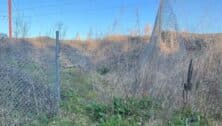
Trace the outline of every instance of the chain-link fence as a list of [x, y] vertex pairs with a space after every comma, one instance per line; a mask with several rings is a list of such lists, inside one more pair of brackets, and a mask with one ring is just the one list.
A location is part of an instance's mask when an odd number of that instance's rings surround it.
[[[215, 34], [221, 30], [217, 29], [222, 25], [217, 23], [217, 20], [212, 19], [219, 19], [220, 15], [209, 6], [216, 5], [216, 1], [206, 0], [202, 3], [198, 0], [191, 5], [191, 1], [181, 0], [180, 1], [174, 0], [161, 0], [150, 42], [146, 47], [140, 58], [142, 66], [141, 86], [141, 90], [147, 87], [147, 92], [155, 97], [159, 97], [161, 96], [165, 98], [166, 104], [168, 104], [167, 109], [182, 105], [183, 103], [182, 93], [185, 89], [184, 84], [188, 79], [187, 75], [189, 63], [193, 58], [194, 69], [194, 73], [192, 77], [192, 91], [189, 92], [190, 99], [189, 104], [193, 105], [192, 107], [201, 111], [209, 111], [205, 114], [207, 115], [214, 110], [215, 114], [218, 109], [215, 108], [221, 108], [220, 101], [221, 103], [221, 85], [219, 81], [221, 76], [221, 34]], [[204, 98], [203, 94], [209, 94], [207, 90], [214, 90], [215, 94], [207, 100], [201, 99], [200, 98]], [[217, 99], [217, 104], [215, 101], [210, 103], [207, 101]], [[213, 9], [220, 9], [217, 6]], [[215, 24], [219, 26], [215, 29]], [[204, 106], [209, 106], [206, 108], [202, 107]], [[205, 92], [202, 94], [198, 92]], [[198, 101], [198, 104], [194, 103]], [[216, 54], [218, 58], [215, 57]]]
[[59, 93], [58, 92], [56, 80], [56, 42], [54, 41], [48, 43], [44, 47], [37, 45], [35, 45], [36, 43], [29, 42], [25, 40], [13, 40], [11, 39], [6, 41], [1, 41], [0, 46], [0, 115], [0, 121], [1, 125], [22, 125], [28, 122], [34, 118], [37, 118], [44, 115], [48, 117], [53, 116], [58, 112]]
[[[40, 28], [39, 31], [44, 32], [50, 31], [45, 36], [35, 35], [37, 38], [21, 39], [27, 37], [24, 35], [15, 35], [16, 39], [8, 39], [4, 35], [0, 36], [0, 125], [7, 126], [15, 125], [20, 126], [32, 124], [36, 120], [44, 123], [44, 119], [55, 124], [58, 118], [65, 122], [70, 122], [70, 125], [75, 125], [80, 119], [86, 126], [93, 122], [88, 115], [86, 108], [92, 103], [110, 103], [114, 97], [126, 98], [147, 96], [161, 101], [162, 110], [172, 112], [181, 106], [183, 101], [182, 94], [184, 86], [186, 82], [189, 62], [193, 60], [193, 75], [191, 80], [192, 86], [192, 91], [189, 91], [189, 103], [195, 111], [207, 114], [215, 115], [222, 110], [221, 79], [222, 75], [221, 34], [214, 34], [221, 31], [221, 24], [216, 21], [221, 17], [217, 11], [210, 9], [207, 5], [216, 5], [216, 2], [211, 0], [196, 0], [194, 3], [189, 0], [160, 0], [160, 3], [152, 33], [143, 33], [141, 29], [145, 26], [144, 22], [145, 18], [142, 15], [144, 11], [140, 14], [137, 8], [133, 17], [137, 19], [130, 24], [130, 19], [120, 18], [123, 12], [132, 13], [133, 10], [128, 11], [123, 8], [114, 21], [111, 30], [105, 35], [91, 32], [97, 32], [96, 28], [88, 31], [88, 39], [86, 36], [81, 40], [79, 33], [72, 29], [82, 30], [82, 24], [86, 24], [90, 22], [74, 22], [79, 18], [69, 19], [73, 15], [67, 16], [56, 14], [60, 20], [64, 21], [50, 28], [40, 29], [48, 23], [44, 18], [40, 20], [38, 15], [30, 15], [33, 19], [35, 26]], [[55, 29], [59, 29], [62, 34], [61, 47], [61, 54], [58, 42], [54, 35]], [[127, 21], [132, 29], [123, 34], [118, 32], [129, 28], [116, 28], [118, 25], [125, 24]], [[65, 38], [66, 31], [66, 22], [72, 33]], [[29, 27], [25, 25], [22, 27], [24, 34]], [[73, 5], [80, 6], [74, 2], [70, 9], [76, 8]], [[69, 15], [66, 9], [62, 11], [64, 14]], [[87, 17], [90, 15], [82, 13], [80, 14]], [[47, 18], [53, 16], [46, 13]], [[66, 20], [73, 21], [70, 25]], [[58, 115], [59, 108], [63, 111]], [[14, 27], [19, 32], [20, 27]], [[77, 32], [76, 39], [72, 37]], [[220, 10], [218, 6], [215, 6], [216, 10]], [[97, 16], [92, 18], [99, 20]], [[20, 21], [22, 25], [26, 21]], [[57, 114], [56, 119], [52, 118]], [[151, 31], [150, 26], [147, 31]], [[60, 81], [62, 86], [60, 91]], [[60, 100], [60, 92], [61, 94], [61, 103]], [[134, 28], [133, 22], [136, 24]]]

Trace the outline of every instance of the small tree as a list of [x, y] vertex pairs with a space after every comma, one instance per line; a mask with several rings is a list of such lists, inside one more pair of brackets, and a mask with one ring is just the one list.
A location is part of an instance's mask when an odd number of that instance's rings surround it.
[[87, 36], [87, 40], [90, 41], [92, 40], [93, 36], [93, 32], [92, 28], [90, 28], [88, 33]]
[[81, 39], [80, 34], [78, 33], [76, 33], [76, 38], [74, 38], [78, 41], [82, 40]]
[[[59, 22], [55, 24], [52, 31], [53, 31], [53, 33], [55, 33], [57, 31], [61, 32], [60, 33], [60, 37], [62, 40], [66, 37], [67, 29], [65, 25], [61, 22]], [[54, 34], [53, 34], [53, 35], [54, 35]]]
[[146, 36], [150, 36], [151, 34], [151, 28], [150, 24], [147, 24], [144, 29], [144, 35]]
[[60, 35], [60, 39], [62, 40], [66, 37], [67, 29], [63, 23], [61, 22], [57, 22], [59, 23], [55, 23], [49, 30], [49, 31], [46, 32], [47, 36], [52, 37], [50, 38], [54, 38], [55, 32], [58, 31], [59, 31]]
[[140, 12], [138, 7], [136, 10], [136, 26], [137, 32], [137, 36], [140, 36], [141, 35], [140, 24]]
[[23, 38], [23, 39], [27, 37], [28, 33], [29, 33], [30, 27], [29, 23], [24, 20], [23, 16], [18, 15], [15, 19], [14, 26], [14, 34], [16, 38], [20, 38], [19, 37]]

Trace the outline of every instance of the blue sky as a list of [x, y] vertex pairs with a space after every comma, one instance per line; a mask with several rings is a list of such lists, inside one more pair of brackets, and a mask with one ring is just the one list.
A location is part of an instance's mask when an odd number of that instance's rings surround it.
[[220, 0], [174, 0], [178, 2], [173, 3], [173, 8], [175, 13], [177, 17], [177, 21], [180, 29], [183, 30], [194, 32], [203, 33], [215, 33], [222, 32], [222, 1]]
[[[67, 38], [74, 38], [78, 32], [82, 37], [85, 37], [91, 29], [94, 34], [102, 35], [113, 32], [127, 33], [131, 30], [136, 27], [136, 12], [138, 7], [139, 12], [141, 28], [148, 24], [153, 24], [155, 17], [158, 5], [158, 0], [113, 0], [111, 1], [103, 0], [44, 0], [14, 0], [14, 17], [19, 14], [20, 15], [24, 15], [24, 19], [30, 24], [30, 36], [40, 35], [38, 34], [44, 35], [48, 34], [51, 28], [57, 23], [62, 22], [65, 26], [67, 30]], [[7, 0], [0, 0], [0, 16], [7, 16]], [[7, 32], [7, 18], [1, 18], [0, 24], [1, 32]], [[112, 29], [113, 25], [117, 20], [118, 22], [115, 29]]]
[[[13, 5], [13, 15], [14, 19], [17, 15], [23, 15], [25, 21], [29, 23], [30, 27], [30, 36], [48, 35], [51, 29], [58, 23], [63, 23], [67, 30], [66, 38], [74, 38], [78, 32], [82, 38], [86, 37], [90, 29], [93, 33], [93, 34], [98, 36], [107, 34], [108, 33], [121, 33], [126, 34], [135, 29], [136, 25], [136, 13], [139, 9], [139, 19], [141, 30], [148, 24], [153, 25], [155, 20], [156, 14], [159, 5], [159, 0], [92, 0], [14, 0]], [[174, 0], [178, 2], [173, 3], [175, 11], [177, 16], [180, 29], [196, 32], [202, 31], [205, 32], [222, 32], [222, 13], [222, 0]], [[0, 0], [0, 32], [7, 33], [7, 14], [7, 0]], [[114, 30], [113, 28], [113, 24], [117, 24]]]

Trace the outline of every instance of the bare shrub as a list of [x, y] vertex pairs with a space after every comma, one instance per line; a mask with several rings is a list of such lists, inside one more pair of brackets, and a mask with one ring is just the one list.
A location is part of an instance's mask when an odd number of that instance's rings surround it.
[[19, 15], [15, 18], [14, 26], [15, 28], [14, 27], [14, 32], [15, 38], [19, 38], [20, 37], [24, 39], [25, 38], [26, 38], [29, 32], [30, 28], [30, 23], [29, 23], [25, 21], [23, 16]]

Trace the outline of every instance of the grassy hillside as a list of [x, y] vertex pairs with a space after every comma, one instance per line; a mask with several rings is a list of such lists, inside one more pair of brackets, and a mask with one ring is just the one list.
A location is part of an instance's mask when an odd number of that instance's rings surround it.
[[[216, 126], [221, 124], [222, 117], [221, 108], [221, 72], [221, 35], [198, 35], [186, 33], [182, 35], [183, 48], [170, 54], [165, 55], [163, 50], [155, 48], [159, 46], [160, 48], [164, 45], [156, 45], [152, 53], [155, 54], [153, 60], [145, 60], [147, 55], [146, 50], [152, 47], [152, 43], [147, 43], [145, 38], [117, 37], [109, 37], [103, 40], [83, 42], [79, 41], [61, 41], [61, 53], [60, 57], [61, 69], [61, 100], [58, 115], [49, 112], [54, 106], [54, 101], [49, 99], [53, 99], [53, 87], [55, 78], [55, 43], [53, 39], [45, 37], [35, 38], [25, 40], [11, 40], [0, 45], [0, 69], [1, 89], [9, 92], [7, 95], [3, 92], [1, 96], [6, 96], [0, 100], [10, 101], [2, 106], [9, 106], [8, 110], [22, 106], [20, 109], [5, 112], [8, 116], [0, 116], [1, 125], [7, 122], [8, 125], [12, 124], [32, 126], [139, 126], [184, 126], [188, 125], [195, 126]], [[191, 93], [191, 103], [183, 107], [182, 100], [182, 83], [186, 79], [187, 69], [187, 65], [191, 57], [195, 58], [194, 73], [193, 81], [195, 89]], [[33, 111], [30, 115], [23, 110], [27, 108]], [[24, 115], [28, 115], [26, 118], [20, 118]], [[175, 46], [169, 46], [168, 50]], [[20, 103], [15, 105], [10, 103]], [[15, 90], [9, 91], [13, 88]], [[17, 119], [24, 119], [18, 121]]]
[[[91, 84], [92, 80], [89, 79], [96, 79], [90, 77], [90, 74], [86, 73], [81, 73], [81, 71], [76, 68], [71, 68], [62, 71], [62, 89], [61, 96], [62, 98], [60, 110], [60, 114], [55, 117], [50, 119], [44, 116], [40, 118], [40, 120], [32, 122], [32, 125], [41, 126], [62, 126], [60, 125], [69, 126], [120, 126], [160, 126], [164, 125], [173, 126], [183, 126], [187, 125], [198, 126], [208, 126], [216, 124], [213, 117], [209, 118], [204, 117], [203, 113], [196, 112], [192, 110], [189, 106], [187, 107], [172, 111], [168, 110], [162, 108], [162, 101], [153, 98], [148, 96], [123, 98], [117, 97], [113, 97], [109, 102], [104, 102], [98, 92], [93, 89]], [[98, 80], [102, 81], [98, 74]]]

